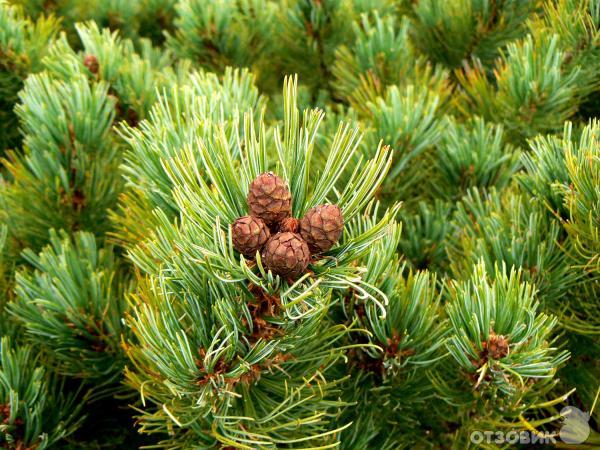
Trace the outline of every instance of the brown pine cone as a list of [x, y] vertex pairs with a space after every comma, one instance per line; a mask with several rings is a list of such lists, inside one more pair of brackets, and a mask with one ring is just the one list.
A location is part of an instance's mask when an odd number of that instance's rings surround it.
[[344, 224], [341, 209], [336, 205], [326, 204], [324, 205], [319, 205], [309, 210], [300, 222], [300, 234], [307, 243], [310, 250], [313, 254], [325, 252], [331, 248], [339, 239], [343, 229]]
[[291, 215], [291, 193], [286, 183], [279, 177], [271, 172], [267, 172], [260, 175], [251, 182], [247, 199], [250, 215], [261, 218], [269, 225], [279, 222]]
[[244, 216], [235, 220], [232, 225], [232, 239], [234, 248], [239, 252], [248, 257], [254, 257], [257, 251], [259, 251], [268, 240], [270, 236], [270, 231], [262, 219], [250, 216]]
[[305, 241], [298, 234], [289, 232], [278, 233], [271, 237], [263, 249], [261, 256], [266, 268], [271, 270], [275, 274], [294, 279], [302, 275], [307, 269], [310, 259], [310, 254], [309, 249]]
[[99, 63], [95, 55], [86, 55], [83, 62], [84, 66], [93, 74], [97, 74], [99, 70]]

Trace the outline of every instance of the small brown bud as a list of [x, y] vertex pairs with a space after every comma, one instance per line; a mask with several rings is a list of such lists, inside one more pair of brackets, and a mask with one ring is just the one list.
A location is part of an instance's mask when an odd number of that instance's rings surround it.
[[92, 55], [86, 55], [83, 62], [84, 66], [93, 74], [97, 74], [99, 70], [99, 64], [97, 59], [96, 56]]
[[299, 220], [295, 218], [289, 217], [284, 219], [283, 219], [280, 224], [279, 230], [282, 232], [290, 232], [295, 233], [298, 231], [299, 225]]
[[505, 357], [509, 354], [509, 345], [508, 340], [505, 336], [496, 334], [492, 332], [489, 336], [487, 344], [487, 351], [489, 357], [495, 360], [499, 360]]

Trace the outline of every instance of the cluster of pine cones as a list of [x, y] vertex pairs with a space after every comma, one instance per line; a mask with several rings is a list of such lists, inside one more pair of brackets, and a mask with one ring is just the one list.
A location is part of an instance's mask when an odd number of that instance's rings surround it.
[[232, 225], [232, 240], [235, 249], [247, 257], [254, 258], [257, 252], [262, 250], [261, 258], [266, 268], [283, 277], [294, 279], [305, 273], [312, 256], [328, 251], [338, 240], [343, 230], [343, 219], [341, 211], [337, 205], [327, 204], [317, 206], [308, 211], [301, 220], [291, 217], [291, 193], [286, 183], [271, 171], [260, 175], [251, 182], [247, 199], [250, 214], [236, 219]]

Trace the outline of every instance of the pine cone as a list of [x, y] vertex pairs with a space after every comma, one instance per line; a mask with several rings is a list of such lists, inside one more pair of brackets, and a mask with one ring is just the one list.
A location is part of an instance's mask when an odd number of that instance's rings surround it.
[[84, 66], [93, 74], [97, 74], [99, 70], [99, 63], [95, 55], [86, 55], [83, 62]]
[[267, 172], [260, 175], [251, 182], [247, 199], [250, 215], [263, 219], [267, 225], [271, 225], [280, 221], [291, 215], [291, 193], [286, 183], [279, 177], [271, 172]]
[[305, 272], [310, 260], [310, 254], [309, 249], [305, 241], [298, 234], [289, 232], [285, 232], [276, 234], [269, 239], [262, 252], [262, 260], [266, 267], [276, 274], [284, 277], [295, 278], [299, 277]]
[[341, 210], [337, 205], [327, 204], [316, 206], [307, 212], [300, 222], [300, 234], [307, 243], [309, 248], [312, 253], [320, 253], [329, 250], [339, 239], [343, 229], [343, 218]]
[[250, 216], [244, 216], [235, 220], [232, 225], [232, 239], [234, 247], [237, 251], [248, 257], [254, 257], [257, 251], [261, 249], [268, 240], [270, 236], [270, 231], [262, 219]]

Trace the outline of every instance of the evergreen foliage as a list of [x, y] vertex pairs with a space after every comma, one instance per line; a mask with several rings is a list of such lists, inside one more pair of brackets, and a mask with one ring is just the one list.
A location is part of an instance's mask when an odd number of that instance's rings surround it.
[[65, 380], [48, 373], [31, 346], [20, 346], [14, 349], [10, 339], [4, 336], [0, 342], [0, 391], [3, 401], [0, 411], [2, 422], [0, 430], [0, 444], [6, 449], [29, 448], [50, 449], [63, 438], [73, 433], [82, 422], [81, 405], [73, 394], [65, 394]]
[[15, 300], [8, 308], [15, 319], [21, 322], [28, 339], [52, 362], [54, 370], [60, 374], [87, 380], [96, 384], [114, 383], [123, 369], [124, 363], [120, 346], [120, 337], [123, 331], [121, 319], [126, 311], [124, 296], [127, 289], [126, 283], [119, 271], [111, 248], [98, 249], [92, 233], [80, 232], [74, 235], [73, 243], [67, 236], [60, 237], [52, 232], [50, 244], [38, 256], [28, 249], [24, 253], [27, 262], [35, 268], [34, 272], [24, 270], [16, 274]]
[[20, 144], [18, 129], [18, 122], [13, 110], [18, 100], [18, 92], [22, 88], [24, 80], [28, 74], [39, 70], [41, 61], [49, 44], [58, 30], [58, 22], [53, 16], [41, 17], [35, 22], [24, 15], [21, 9], [9, 5], [3, 0], [0, 3], [0, 152], [16, 147]]

